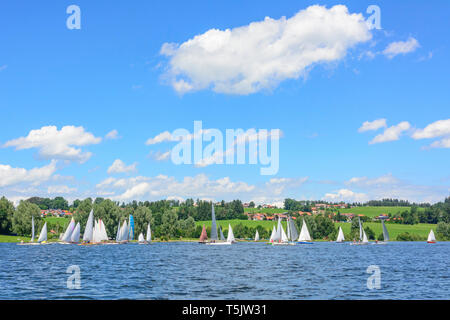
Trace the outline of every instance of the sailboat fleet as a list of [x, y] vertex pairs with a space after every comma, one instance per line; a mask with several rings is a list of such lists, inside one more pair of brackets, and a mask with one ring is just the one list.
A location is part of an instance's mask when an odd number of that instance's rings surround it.
[[[124, 221], [122, 227], [119, 223], [115, 241], [110, 240], [107, 234], [106, 227], [102, 219], [94, 220], [94, 213], [92, 209], [89, 214], [81, 244], [80, 239], [81, 226], [79, 222], [75, 224], [75, 220], [72, 218], [64, 233], [60, 235], [59, 241], [56, 243], [63, 244], [76, 244], [85, 245], [112, 244], [127, 243], [128, 241], [133, 239], [134, 229], [134, 224], [133, 217], [130, 215], [128, 223]], [[30, 243], [24, 243], [23, 241], [18, 245], [30, 245], [47, 244], [47, 222], [44, 223], [39, 236], [37, 242], [34, 242], [35, 235], [34, 218], [32, 215], [32, 233]], [[138, 236], [138, 244], [147, 244], [151, 243], [151, 230], [150, 223], [147, 224], [147, 234], [145, 239], [142, 233]]]
[[[134, 220], [130, 214], [128, 222], [125, 220], [122, 225], [118, 224], [115, 242], [109, 240], [104, 222], [100, 219], [94, 220], [93, 210], [91, 210], [86, 224], [81, 245], [110, 244], [123, 244], [133, 239], [134, 229]], [[312, 240], [305, 219], [303, 219], [302, 227], [299, 235], [295, 224], [291, 217], [287, 217], [287, 233], [285, 232], [280, 218], [278, 218], [277, 228], [273, 227], [268, 244], [279, 245], [312, 244]], [[219, 235], [217, 231], [217, 226], [214, 205], [212, 205], [212, 213], [211, 236], [209, 241], [205, 225], [203, 225], [199, 243], [210, 245], [230, 245], [236, 242], [231, 224], [229, 224], [227, 238], [225, 239], [221, 226], [218, 227]], [[72, 218], [64, 233], [60, 235], [60, 244], [80, 244], [80, 223], [75, 223], [75, 220]], [[34, 242], [35, 234], [34, 218], [32, 215], [32, 231], [30, 243], [24, 243], [23, 241], [18, 245], [32, 245], [47, 244], [47, 222], [44, 223], [38, 238], [37, 242]], [[350, 245], [367, 245], [369, 242], [361, 221], [358, 216], [359, 230], [359, 242], [353, 241]], [[143, 233], [138, 234], [138, 244], [149, 244], [152, 240], [152, 236], [150, 222], [147, 226], [146, 238]], [[382, 219], [383, 241], [377, 241], [372, 244], [387, 244], [390, 238], [384, 221]], [[343, 231], [341, 227], [339, 227], [336, 243], [344, 243], [345, 239]], [[436, 243], [436, 239], [433, 231], [431, 229], [426, 243]], [[260, 241], [260, 236], [257, 229], [254, 240], [256, 242]]]

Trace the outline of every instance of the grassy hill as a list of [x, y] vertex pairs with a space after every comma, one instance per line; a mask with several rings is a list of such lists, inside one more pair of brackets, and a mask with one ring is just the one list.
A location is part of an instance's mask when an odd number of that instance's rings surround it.
[[[366, 207], [356, 207], [348, 209], [339, 209], [340, 214], [341, 213], [345, 213], [362, 214], [369, 217], [374, 217], [384, 213], [385, 214], [389, 214], [389, 213], [393, 214], [393, 215], [403, 211], [408, 210], [408, 212], [411, 208], [410, 207], [388, 206], [382, 206], [378, 207], [372, 206], [368, 206]], [[422, 208], [418, 208], [418, 210], [425, 210]]]

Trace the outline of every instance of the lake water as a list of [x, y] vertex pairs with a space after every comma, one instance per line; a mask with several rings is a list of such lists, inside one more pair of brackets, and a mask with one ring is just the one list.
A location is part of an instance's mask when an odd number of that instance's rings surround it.
[[[53, 245], [39, 246], [19, 246], [15, 244], [0, 244], [0, 299], [450, 299], [450, 243], [431, 244], [407, 242], [393, 242], [385, 245], [352, 246], [348, 244], [316, 243], [312, 245], [272, 246], [261, 243], [240, 243], [230, 246], [207, 246], [194, 243], [155, 243], [151, 245], [140, 245], [134, 244], [101, 246]], [[67, 268], [73, 264], [80, 267], [81, 290], [71, 290], [67, 289]], [[381, 289], [367, 289], [367, 279], [372, 275], [365, 271], [372, 265], [380, 267]]]

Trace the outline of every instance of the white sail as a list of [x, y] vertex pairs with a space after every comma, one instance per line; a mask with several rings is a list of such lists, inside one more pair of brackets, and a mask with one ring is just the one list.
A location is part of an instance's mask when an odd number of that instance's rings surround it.
[[119, 220], [118, 224], [116, 236], [116, 241], [119, 241], [120, 233], [120, 222]]
[[309, 233], [306, 223], [306, 222], [303, 218], [303, 223], [302, 227], [298, 240], [300, 242], [310, 241], [312, 240]]
[[291, 240], [291, 235], [290, 222], [290, 218], [288, 217], [286, 225], [287, 225], [287, 236], [288, 240]]
[[109, 239], [108, 235], [107, 234], [106, 227], [103, 221], [100, 218], [100, 224], [101, 236], [101, 240], [104, 241], [108, 241]]
[[91, 210], [91, 211], [88, 218], [83, 236], [83, 241], [90, 242], [94, 241], [93, 240], [93, 233], [94, 221], [93, 210]]
[[146, 239], [147, 242], [151, 242], [151, 231], [150, 222], [148, 225]]
[[273, 242], [276, 235], [276, 229], [274, 225], [272, 231], [270, 238], [270, 241]]
[[122, 227], [121, 227], [119, 239], [118, 241], [127, 241], [128, 239], [128, 228], [126, 220], [123, 223]]
[[80, 238], [80, 225], [79, 221], [76, 225], [74, 230], [71, 236], [70, 242], [71, 241], [73, 243], [78, 243]]
[[358, 216], [359, 228], [359, 239], [362, 240], [363, 238], [363, 229], [360, 218]]
[[260, 239], [259, 233], [257, 229], [256, 232], [255, 237], [255, 241], [259, 241]]
[[47, 222], [45, 222], [43, 228], [41, 230], [40, 235], [38, 239], [39, 244], [40, 243], [46, 241], [47, 241]]
[[362, 243], [368, 243], [368, 239], [366, 234], [364, 230], [363, 231], [363, 236]]
[[281, 226], [281, 242], [288, 242], [289, 240], [286, 234], [282, 225]]
[[280, 218], [278, 218], [278, 223], [276, 231], [274, 236], [273, 239], [274, 242], [278, 242], [281, 241], [282, 237], [282, 230], [281, 232], [282, 226]]
[[62, 237], [61, 241], [65, 242], [69, 242], [71, 239], [71, 237], [75, 227], [75, 220], [72, 218], [63, 236]]
[[339, 227], [339, 229], [338, 236], [336, 242], [341, 242], [345, 241], [344, 234], [341, 227]]
[[228, 243], [232, 243], [236, 241], [235, 240], [232, 228], [230, 224], [229, 225], [228, 233], [227, 237], [227, 241]]
[[435, 242], [436, 240], [433, 230], [430, 230], [430, 233], [429, 233], [427, 241], [430, 242]]
[[98, 243], [99, 241], [99, 236], [98, 221], [94, 221], [93, 233], [92, 238], [92, 242], [94, 243]]
[[145, 242], [144, 236], [141, 232], [138, 237], [138, 242]]
[[34, 216], [32, 216], [32, 233], [30, 242], [34, 242], [35, 234], [34, 220]]

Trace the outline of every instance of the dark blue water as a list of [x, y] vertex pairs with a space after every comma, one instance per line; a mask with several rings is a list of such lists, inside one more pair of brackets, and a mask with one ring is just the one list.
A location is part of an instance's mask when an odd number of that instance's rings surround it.
[[[384, 245], [352, 246], [348, 244], [318, 243], [311, 245], [283, 246], [272, 246], [260, 243], [241, 243], [230, 246], [207, 246], [194, 243], [159, 243], [148, 245], [77, 246], [56, 244], [43, 246], [19, 246], [15, 244], [0, 244], [0, 299], [450, 299], [450, 243], [438, 243], [434, 245], [408, 242], [394, 242]], [[67, 289], [67, 268], [72, 265], [79, 265], [81, 272], [81, 290], [71, 290]], [[367, 289], [367, 278], [372, 275], [365, 272], [370, 265], [379, 266], [381, 273], [381, 289]]]

